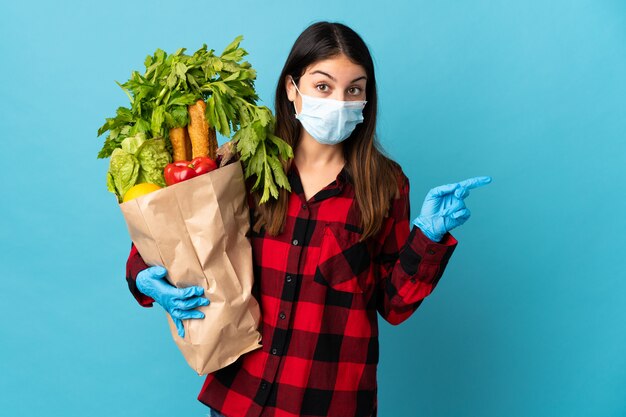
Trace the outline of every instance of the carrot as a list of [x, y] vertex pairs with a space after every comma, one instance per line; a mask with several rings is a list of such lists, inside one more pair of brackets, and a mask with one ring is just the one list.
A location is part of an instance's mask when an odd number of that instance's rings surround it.
[[209, 127], [209, 135], [208, 139], [209, 147], [209, 152], [208, 156], [212, 159], [215, 160], [217, 156], [217, 151], [218, 145], [216, 136], [216, 132], [215, 128]]
[[191, 153], [187, 149], [190, 145], [190, 141], [187, 132], [187, 128], [183, 127], [177, 127], [169, 130], [170, 141], [172, 145], [173, 153], [173, 158], [174, 162], [181, 161], [185, 161], [191, 158]]
[[186, 140], [185, 144], [186, 146], [186, 151], [187, 159], [185, 160], [191, 160], [193, 152], [192, 151], [192, 146], [191, 141], [188, 134], [188, 128], [186, 127], [183, 129], [185, 130]]
[[205, 118], [206, 103], [200, 99], [195, 103], [188, 106], [189, 117], [190, 121], [188, 127], [188, 131], [192, 148], [192, 158], [209, 155], [209, 143], [208, 139], [209, 135], [209, 125]]
[[192, 150], [191, 155], [192, 159], [199, 156], [207, 156], [212, 159], [216, 159], [216, 153], [218, 146], [215, 128], [211, 127], [205, 117], [206, 103], [201, 99], [189, 106], [188, 109], [190, 122], [188, 126], [189, 136]]

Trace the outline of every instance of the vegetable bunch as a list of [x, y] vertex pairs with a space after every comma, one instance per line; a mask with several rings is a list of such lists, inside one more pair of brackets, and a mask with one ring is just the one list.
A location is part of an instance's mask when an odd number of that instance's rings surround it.
[[[248, 54], [240, 45], [243, 36], [239, 36], [218, 56], [204, 45], [191, 55], [185, 54], [186, 49], [182, 48], [170, 55], [160, 49], [145, 59], [145, 70], [143, 74], [133, 71], [129, 80], [119, 85], [127, 94], [131, 103], [130, 108], [119, 106], [114, 117], [108, 118], [98, 131], [98, 137], [109, 131], [98, 158], [113, 157], [115, 149], [121, 149], [126, 138], [137, 137], [163, 140], [164, 148], [172, 155], [172, 140], [182, 127], [190, 125], [189, 105], [201, 103], [205, 119], [213, 136], [216, 129], [223, 136], [231, 138], [236, 147], [237, 155], [243, 164], [246, 178], [257, 176], [251, 191], [262, 189], [261, 204], [278, 196], [278, 187], [290, 189], [281, 161], [293, 158], [292, 148], [274, 133], [275, 120], [269, 108], [257, 105], [258, 97], [253, 86], [257, 73], [243, 57]], [[111, 191], [121, 196], [115, 177], [110, 170], [107, 182]], [[132, 169], [128, 178], [140, 177]], [[162, 171], [156, 183], [164, 183]], [[185, 155], [187, 160], [198, 155]]]

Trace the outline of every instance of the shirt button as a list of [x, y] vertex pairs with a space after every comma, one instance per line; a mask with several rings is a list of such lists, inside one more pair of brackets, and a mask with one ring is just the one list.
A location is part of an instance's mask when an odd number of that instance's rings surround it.
[[296, 239], [295, 238], [292, 242], [293, 245], [298, 245], [298, 240]]
[[283, 312], [282, 311], [279, 315], [280, 319], [284, 320], [286, 317], [285, 313]]
[[262, 390], [265, 390], [267, 388], [267, 384], [266, 382], [262, 382], [261, 387]]
[[292, 281], [292, 277], [291, 275], [287, 275], [286, 277], [286, 281], [290, 283]]
[[302, 204], [302, 209], [306, 210], [307, 209], [307, 205], [306, 204]]
[[434, 250], [430, 249], [427, 251], [428, 254], [433, 255], [436, 253]]
[[271, 352], [273, 355], [277, 355], [277, 351], [278, 352], [276, 348], [273, 348], [271, 351]]

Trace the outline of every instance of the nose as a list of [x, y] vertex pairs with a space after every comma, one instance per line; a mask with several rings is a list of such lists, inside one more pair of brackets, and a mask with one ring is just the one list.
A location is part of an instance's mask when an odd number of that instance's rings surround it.
[[345, 94], [341, 91], [338, 89], [332, 94], [332, 98], [336, 99], [337, 100], [345, 100], [344, 96]]
[[338, 89], [336, 89], [330, 97], [331, 98], [336, 100], [345, 101], [349, 100], [349, 96], [345, 91]]

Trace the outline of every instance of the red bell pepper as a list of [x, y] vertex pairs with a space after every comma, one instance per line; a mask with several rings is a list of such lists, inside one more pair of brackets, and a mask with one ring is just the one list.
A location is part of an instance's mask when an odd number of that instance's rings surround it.
[[216, 162], [212, 159], [208, 157], [197, 157], [192, 160], [190, 165], [197, 175], [200, 175], [211, 171], [217, 168]]
[[215, 161], [208, 157], [198, 157], [190, 161], [180, 161], [168, 164], [164, 170], [164, 176], [166, 184], [169, 186], [177, 183], [211, 171], [217, 168], [217, 165]]

